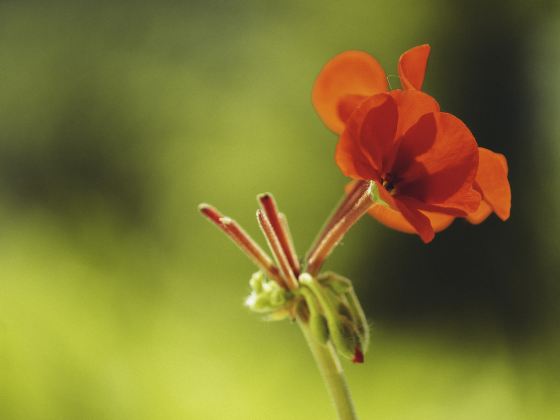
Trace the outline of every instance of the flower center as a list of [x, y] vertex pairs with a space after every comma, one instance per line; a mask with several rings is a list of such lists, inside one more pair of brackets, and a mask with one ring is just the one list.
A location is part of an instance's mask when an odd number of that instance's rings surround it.
[[395, 186], [396, 180], [396, 179], [391, 173], [387, 173], [382, 178], [382, 184], [383, 186], [389, 193], [394, 194], [395, 192], [396, 184]]

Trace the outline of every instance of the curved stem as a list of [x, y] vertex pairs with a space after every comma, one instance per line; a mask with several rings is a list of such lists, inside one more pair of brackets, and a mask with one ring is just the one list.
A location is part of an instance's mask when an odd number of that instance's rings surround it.
[[330, 342], [326, 346], [321, 344], [313, 337], [311, 331], [301, 320], [297, 320], [312, 353], [338, 415], [338, 420], [357, 420], [357, 416], [355, 412], [354, 406], [340, 361], [337, 354]]
[[321, 243], [324, 238], [329, 232], [351, 208], [355, 205], [357, 201], [363, 194], [365, 188], [367, 188], [369, 183], [366, 181], [356, 181], [351, 184], [351, 188], [344, 196], [330, 216], [328, 218], [324, 225], [315, 239], [305, 258], [306, 262]]
[[365, 214], [370, 207], [374, 204], [370, 196], [372, 186], [372, 182], [368, 182], [364, 184], [365, 189], [345, 215], [327, 232], [320, 243], [309, 256], [308, 258], [306, 271], [313, 276], [318, 274], [322, 265], [326, 259], [350, 228]]

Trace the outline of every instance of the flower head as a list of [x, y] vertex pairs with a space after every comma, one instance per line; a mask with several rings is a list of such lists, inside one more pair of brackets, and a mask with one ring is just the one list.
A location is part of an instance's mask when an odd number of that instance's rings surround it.
[[478, 147], [470, 130], [455, 116], [442, 112], [434, 99], [421, 91], [430, 49], [429, 45], [421, 45], [404, 52], [398, 61], [398, 72], [403, 90], [389, 90], [386, 75], [379, 63], [366, 52], [350, 51], [340, 54], [327, 63], [317, 78], [313, 91], [313, 103], [323, 122], [340, 137], [336, 153], [336, 161], [343, 173], [354, 179], [374, 180], [378, 186], [379, 196], [388, 206], [373, 205], [368, 212], [383, 224], [400, 231], [419, 234], [425, 242], [429, 242], [437, 231], [444, 229], [451, 224], [455, 217], [464, 217], [472, 223], [480, 223], [494, 211], [503, 221], [509, 217], [511, 195], [507, 175], [507, 162], [503, 155]]
[[[426, 243], [434, 238], [434, 228], [426, 211], [449, 216], [465, 216], [479, 208], [481, 197], [473, 186], [478, 164], [478, 153], [476, 141], [466, 126], [453, 115], [440, 112], [438, 104], [430, 96], [418, 91], [394, 91], [375, 95], [367, 99], [351, 116], [337, 146], [336, 161], [342, 172], [351, 178], [375, 181], [380, 198], [394, 211], [401, 214], [403, 218]], [[376, 217], [383, 218], [390, 214], [380, 212]]]

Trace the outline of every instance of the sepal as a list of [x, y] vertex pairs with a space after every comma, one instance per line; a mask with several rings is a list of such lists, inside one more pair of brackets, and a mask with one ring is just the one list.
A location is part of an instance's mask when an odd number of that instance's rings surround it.
[[309, 314], [307, 323], [311, 332], [316, 340], [323, 345], [327, 344], [330, 335], [328, 322], [327, 318], [323, 315], [321, 306], [314, 294], [307, 288], [302, 287], [300, 290], [303, 299], [301, 300], [302, 304], [306, 305]]

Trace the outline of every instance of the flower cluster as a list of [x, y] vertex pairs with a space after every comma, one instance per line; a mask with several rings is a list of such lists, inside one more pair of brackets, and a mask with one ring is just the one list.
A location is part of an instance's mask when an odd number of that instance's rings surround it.
[[507, 176], [508, 168], [505, 156], [478, 146], [473, 135], [463, 122], [452, 114], [443, 112], [435, 99], [421, 91], [430, 49], [429, 45], [421, 45], [405, 52], [399, 59], [398, 68], [402, 89], [389, 90], [385, 72], [376, 60], [365, 52], [349, 51], [336, 56], [324, 66], [316, 81], [313, 91], [313, 104], [324, 123], [339, 136], [335, 158], [343, 174], [355, 180], [367, 180], [375, 183], [377, 199], [368, 212], [380, 222], [396, 230], [418, 234], [425, 243], [430, 242], [438, 231], [445, 230], [457, 216], [476, 224], [482, 222], [493, 212], [504, 221], [509, 217], [511, 194]]

